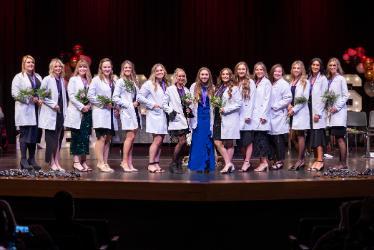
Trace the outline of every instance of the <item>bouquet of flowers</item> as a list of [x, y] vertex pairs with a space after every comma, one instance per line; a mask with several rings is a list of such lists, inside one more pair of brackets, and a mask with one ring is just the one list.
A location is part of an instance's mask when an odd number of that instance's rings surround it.
[[25, 88], [27, 89], [21, 89], [18, 93], [18, 94], [15, 98], [16, 101], [24, 102], [31, 97], [34, 96], [34, 90], [30, 88]]
[[46, 89], [47, 88], [38, 88], [40, 89], [36, 89], [35, 92], [35, 96], [40, 97], [38, 98], [44, 100], [46, 98], [51, 98], [51, 91]]
[[123, 79], [123, 82], [124, 80], [123, 86], [127, 92], [132, 93], [133, 93], [135, 89], [135, 85], [134, 82], [126, 79]]
[[112, 104], [112, 99], [106, 96], [100, 95], [99, 96], [98, 94], [97, 99], [102, 107], [104, 107], [108, 105]]
[[295, 105], [307, 103], [307, 101], [308, 101], [306, 97], [302, 96], [298, 97], [295, 97], [294, 104]]
[[210, 102], [211, 100], [211, 104], [214, 108], [218, 108], [221, 109], [224, 105], [224, 104], [222, 100], [219, 96], [212, 96]]
[[329, 91], [327, 90], [322, 96], [322, 100], [325, 104], [325, 109], [327, 110], [335, 105], [336, 102], [339, 95], [335, 94], [333, 91]]
[[191, 93], [189, 93], [185, 94], [182, 98], [182, 104], [185, 106], [189, 106], [193, 101], [193, 99]]
[[331, 112], [329, 111], [335, 104], [339, 95], [335, 94], [335, 92], [326, 90], [322, 96], [322, 100], [325, 104], [325, 109], [327, 112], [327, 114], [330, 121], [331, 119]]
[[78, 101], [85, 105], [87, 105], [89, 102], [87, 95], [88, 89], [84, 88], [82, 89], [80, 89], [76, 95], [77, 96], [75, 96]]

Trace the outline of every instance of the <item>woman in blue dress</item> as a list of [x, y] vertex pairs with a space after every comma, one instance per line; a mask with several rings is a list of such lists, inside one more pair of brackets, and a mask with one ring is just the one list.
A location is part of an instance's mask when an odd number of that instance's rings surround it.
[[215, 167], [215, 162], [214, 149], [212, 137], [213, 123], [213, 110], [210, 104], [210, 98], [214, 92], [214, 87], [210, 70], [205, 67], [201, 67], [198, 72], [195, 83], [192, 84], [190, 91], [194, 101], [192, 105], [193, 117], [190, 122], [192, 129], [192, 139], [188, 166], [190, 170], [195, 171], [208, 173], [209, 171], [213, 171]]

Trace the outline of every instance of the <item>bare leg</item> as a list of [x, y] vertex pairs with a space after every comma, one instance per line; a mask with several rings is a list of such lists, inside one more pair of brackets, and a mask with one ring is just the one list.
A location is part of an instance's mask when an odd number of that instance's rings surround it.
[[[161, 135], [153, 134], [153, 141], [149, 149], [149, 159], [150, 163], [158, 162], [160, 157], [161, 151], [161, 147], [164, 137], [164, 135]], [[159, 164], [152, 164], [148, 166], [148, 170], [151, 172], [159, 171], [160, 169], [161, 168], [157, 165]]]
[[299, 136], [297, 137], [298, 139], [298, 160], [303, 161], [304, 161], [305, 155], [305, 137], [303, 136]]
[[95, 143], [95, 154], [97, 161], [97, 165], [103, 165], [105, 163], [104, 160], [104, 148], [106, 137], [107, 136], [101, 136]]
[[233, 140], [226, 140], [225, 143], [226, 150], [228, 155], [229, 160], [231, 163], [233, 158], [234, 152]]
[[108, 136], [110, 135], [106, 136], [106, 138], [104, 146], [104, 152], [103, 156], [104, 164], [108, 164], [108, 160], [109, 154], [110, 144], [112, 136]]
[[122, 168], [124, 168], [126, 170], [130, 170], [129, 166], [132, 165], [132, 162], [129, 162], [129, 155], [131, 150], [132, 152], [132, 148], [135, 137], [135, 135], [134, 131], [127, 131], [126, 136], [126, 138], [123, 147], [123, 153]]
[[218, 151], [221, 155], [223, 158], [225, 162], [225, 168], [229, 163], [230, 165], [230, 161], [226, 148], [224, 146], [223, 142], [219, 140], [215, 140], [214, 143]]
[[181, 153], [186, 143], [186, 135], [182, 134], [184, 135], [178, 136], [178, 142], [174, 149], [173, 156], [172, 162], [178, 163], [180, 161]]

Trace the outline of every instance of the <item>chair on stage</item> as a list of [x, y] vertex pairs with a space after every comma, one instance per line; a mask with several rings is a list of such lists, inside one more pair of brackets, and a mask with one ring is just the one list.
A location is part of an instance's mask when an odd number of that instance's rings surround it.
[[369, 115], [369, 123], [367, 131], [366, 144], [366, 152], [365, 157], [372, 158], [374, 158], [374, 152], [372, 155], [370, 152], [370, 137], [373, 137], [374, 135], [374, 110], [372, 110]]
[[356, 150], [357, 152], [357, 135], [363, 135], [365, 138], [367, 135], [367, 117], [366, 112], [358, 112], [348, 111], [347, 116], [347, 137], [346, 135], [347, 148], [348, 154], [349, 152], [349, 135], [354, 135], [355, 139], [355, 144]]

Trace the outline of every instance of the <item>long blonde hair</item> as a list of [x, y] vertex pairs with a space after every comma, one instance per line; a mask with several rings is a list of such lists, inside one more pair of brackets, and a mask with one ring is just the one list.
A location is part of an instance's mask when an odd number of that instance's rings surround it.
[[91, 82], [92, 78], [91, 72], [89, 66], [88, 62], [86, 60], [80, 59], [77, 63], [74, 71], [73, 76], [78, 76], [79, 74], [79, 67], [82, 66], [86, 66], [87, 68], [86, 77], [88, 84]]
[[338, 59], [334, 57], [332, 58], [330, 58], [327, 64], [327, 73], [326, 75], [328, 79], [331, 79], [332, 77], [331, 73], [329, 69], [329, 66], [328, 66], [331, 62], [335, 62], [337, 66], [337, 73], [341, 75], [345, 73], [344, 72], [341, 66], [339, 59]]
[[[26, 61], [27, 59], [31, 59], [33, 62], [35, 66], [35, 59], [30, 55], [25, 55], [24, 57], [23, 55], [21, 66], [21, 71], [22, 73], [26, 73], [26, 71], [25, 67]], [[33, 74], [35, 73], [35, 67], [34, 65]]]
[[[126, 60], [122, 62], [121, 67], [120, 77], [124, 79], [130, 80], [131, 81], [137, 84], [138, 82], [136, 74], [135, 67], [134, 63], [129, 60]], [[124, 73], [124, 66], [127, 64], [129, 64], [131, 67], [132, 68], [130, 77], [126, 77]]]
[[301, 84], [302, 85], [304, 90], [305, 90], [307, 82], [307, 76], [304, 64], [302, 61], [298, 60], [297, 60], [293, 62], [291, 66], [291, 82], [296, 80], [296, 79], [292, 72], [294, 71], [292, 70], [295, 65], [299, 65], [301, 69], [301, 75], [299, 80]]
[[255, 83], [258, 79], [256, 74], [255, 73], [256, 68], [259, 66], [261, 66], [263, 69], [264, 73], [264, 77], [268, 78], [267, 68], [266, 67], [264, 63], [263, 62], [259, 62], [255, 64], [253, 70], [253, 77], [255, 81]]
[[194, 91], [194, 98], [196, 103], [198, 103], [199, 102], [202, 95], [202, 83], [200, 79], [200, 73], [204, 70], [206, 70], [208, 72], [209, 76], [209, 78], [207, 82], [208, 94], [209, 98], [210, 97], [214, 94], [214, 88], [211, 71], [206, 67], [203, 67], [198, 70], [198, 71], [195, 82], [196, 82], [195, 88]]
[[238, 73], [238, 69], [240, 65], [244, 65], [246, 69], [246, 72], [243, 83], [241, 84], [242, 88], [242, 98], [245, 99], [249, 99], [250, 97], [250, 79], [249, 68], [246, 62], [242, 61], [237, 63], [234, 69], [234, 77], [235, 81], [239, 86], [239, 84], [241, 80]]
[[101, 80], [103, 81], [105, 77], [104, 78], [104, 74], [101, 68], [102, 68], [103, 63], [108, 62], [111, 64], [112, 69], [110, 74], [109, 77], [111, 81], [114, 81], [114, 77], [115, 77], [113, 74], [113, 65], [112, 61], [108, 58], [104, 58], [102, 59], [101, 59], [99, 64], [98, 71], [98, 75], [100, 79]]
[[62, 67], [62, 71], [60, 76], [62, 79], [65, 75], [64, 65], [61, 60], [57, 58], [53, 58], [50, 63], [49, 66], [49, 75], [51, 76], [55, 75], [53, 73], [53, 71], [55, 64], [59, 63]]
[[165, 67], [160, 63], [155, 63], [157, 64], [153, 65], [149, 79], [152, 83], [154, 87], [154, 91], [158, 91], [157, 90], [159, 84], [156, 82], [156, 78], [155, 75], [157, 67], [161, 67], [164, 71], [164, 75], [162, 79], [162, 81], [164, 81], [167, 87], [169, 84], [166, 78], [167, 72]]
[[[177, 81], [177, 76], [179, 72], [183, 72], [186, 76], [186, 72], [181, 68], [176, 68], [173, 75], [174, 80], [173, 84], [175, 85]], [[184, 86], [186, 85], [187, 81], [187, 75], [184, 82]]]
[[219, 89], [224, 82], [223, 83], [222, 76], [223, 72], [226, 71], [229, 73], [229, 80], [227, 85], [228, 89], [229, 100], [232, 96], [232, 89], [234, 85], [237, 85], [234, 82], [234, 76], [232, 70], [229, 68], [224, 68], [220, 71], [219, 76], [217, 79], [216, 89]]

